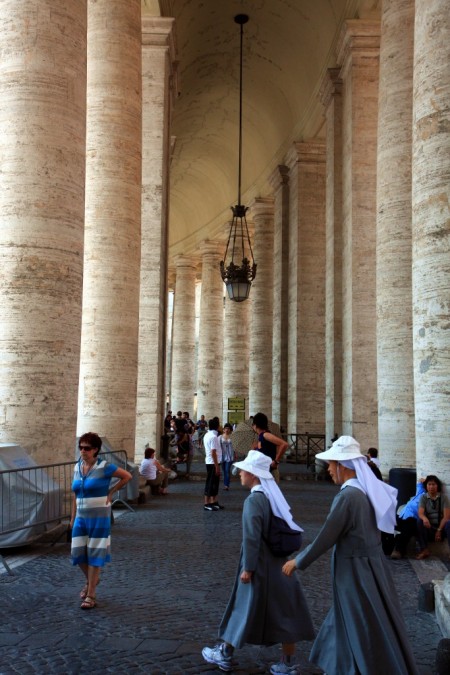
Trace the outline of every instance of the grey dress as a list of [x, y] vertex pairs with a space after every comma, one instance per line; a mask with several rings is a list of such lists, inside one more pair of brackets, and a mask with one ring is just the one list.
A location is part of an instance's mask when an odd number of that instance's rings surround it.
[[[270, 645], [280, 643], [294, 643], [300, 640], [310, 640], [314, 638], [314, 631], [306, 601], [298, 578], [294, 577], [289, 578], [282, 574], [282, 567], [286, 559], [273, 556], [263, 538], [269, 527], [271, 508], [267, 498], [262, 491], [252, 491], [244, 502], [242, 519], [243, 535], [240, 558], [233, 589], [219, 629], [219, 638], [240, 649], [245, 643], [260, 645]], [[240, 576], [243, 570], [254, 572], [251, 582], [245, 584], [240, 581]]]
[[365, 494], [358, 487], [346, 486], [336, 495], [326, 521], [313, 543], [296, 557], [296, 565], [302, 571], [334, 544], [332, 563], [333, 604], [320, 630], [312, 649], [310, 660], [321, 668], [329, 675], [378, 675], [382, 673], [400, 675], [414, 675], [418, 673], [406, 633], [406, 629], [400, 611], [400, 603], [382, 550], [380, 533], [377, 527], [373, 508]]

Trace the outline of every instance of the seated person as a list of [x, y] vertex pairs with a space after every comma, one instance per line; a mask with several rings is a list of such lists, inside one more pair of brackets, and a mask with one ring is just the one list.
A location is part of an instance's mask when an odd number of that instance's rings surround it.
[[139, 471], [140, 475], [146, 478], [146, 484], [158, 488], [158, 493], [164, 495], [168, 493], [168, 483], [170, 470], [162, 465], [160, 463], [155, 457], [155, 449], [147, 447], [145, 450], [145, 458], [142, 460]]
[[406, 555], [409, 540], [417, 535], [417, 523], [419, 503], [421, 497], [425, 492], [424, 484], [425, 478], [420, 478], [417, 484], [416, 493], [406, 504], [400, 506], [397, 512], [397, 527], [398, 533], [395, 537], [394, 549], [390, 557], [395, 560], [400, 559]]
[[426, 546], [429, 541], [441, 542], [446, 537], [450, 547], [450, 509], [448, 497], [442, 493], [442, 485], [440, 480], [434, 475], [430, 475], [425, 478], [424, 485], [426, 493], [421, 496], [419, 503], [417, 525], [417, 535], [420, 551], [416, 558], [420, 560], [429, 556], [430, 552]]

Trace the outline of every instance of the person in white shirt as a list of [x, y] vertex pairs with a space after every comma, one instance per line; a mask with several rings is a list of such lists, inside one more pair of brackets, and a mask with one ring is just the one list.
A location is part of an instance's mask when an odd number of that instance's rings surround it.
[[159, 488], [159, 494], [164, 495], [168, 493], [168, 483], [170, 470], [162, 465], [160, 463], [155, 457], [155, 449], [147, 447], [145, 450], [145, 457], [142, 461], [140, 466], [139, 473], [146, 478], [146, 484], [150, 485], [150, 486]]
[[220, 467], [222, 459], [222, 452], [218, 434], [219, 422], [218, 418], [214, 418], [208, 421], [209, 430], [204, 436], [203, 441], [205, 450], [206, 478], [204, 494], [204, 511], [217, 511], [223, 508], [218, 502], [218, 495], [220, 480]]

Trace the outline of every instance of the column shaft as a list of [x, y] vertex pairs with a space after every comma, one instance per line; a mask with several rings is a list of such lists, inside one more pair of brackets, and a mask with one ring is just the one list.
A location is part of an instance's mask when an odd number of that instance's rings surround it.
[[251, 318], [250, 341], [249, 385], [249, 406], [250, 416], [258, 412], [264, 412], [270, 420], [272, 416], [272, 331], [273, 309], [273, 222], [274, 208], [272, 199], [257, 198], [251, 205], [251, 212], [254, 225], [254, 254], [257, 265], [257, 274], [252, 286], [252, 309]]
[[450, 140], [450, 0], [433, 0], [433, 2], [416, 2], [414, 53], [412, 194], [413, 246], [412, 250], [413, 272], [413, 336], [417, 473], [421, 475], [432, 472], [448, 482], [450, 474], [450, 431], [449, 414], [450, 338], [449, 322], [450, 310], [450, 234], [449, 230]]
[[288, 368], [288, 336], [289, 314], [288, 296], [289, 282], [289, 168], [280, 164], [272, 174], [269, 179], [274, 191], [274, 235], [273, 258], [273, 338], [272, 361], [272, 419], [283, 428], [287, 429]]
[[195, 301], [196, 263], [192, 257], [179, 255], [175, 260], [176, 270], [172, 333], [172, 360], [170, 406], [175, 415], [178, 410], [192, 412], [194, 404], [195, 382]]
[[238, 303], [226, 299], [225, 304], [224, 331], [223, 385], [223, 420], [227, 421], [228, 405], [228, 399], [235, 397], [246, 399], [246, 419], [249, 414], [249, 359], [250, 347], [249, 332], [250, 314], [252, 306], [251, 299]]
[[72, 458], [75, 444], [81, 320], [86, 124], [86, 61], [87, 1], [60, 0], [56, 12], [52, 0], [31, 0], [26, 3], [7, 0], [1, 4], [0, 30], [2, 49], [0, 68], [0, 150], [2, 165], [0, 176], [0, 302], [1, 328], [0, 375], [0, 441], [18, 443], [25, 447], [39, 464], [63, 461]]
[[353, 20], [345, 23], [338, 53], [338, 63], [342, 64], [341, 77], [343, 84], [343, 328], [343, 433], [352, 435], [357, 438], [363, 448], [378, 445], [377, 409], [376, 316], [376, 158], [378, 99], [379, 44], [379, 21]]
[[113, 447], [123, 448], [133, 456], [135, 447], [139, 298], [141, 185], [141, 0], [112, 3], [108, 0], [89, 0], [88, 43], [86, 204], [83, 315], [78, 432], [95, 431], [108, 438]]
[[200, 246], [200, 251], [202, 258], [202, 273], [198, 352], [197, 395], [197, 420], [203, 413], [207, 419], [221, 415], [223, 408], [223, 356], [224, 306], [223, 302], [224, 292], [224, 285], [220, 273], [221, 246], [217, 242], [205, 241]]
[[380, 59], [380, 74], [377, 155], [377, 260], [376, 272], [377, 312], [378, 444], [382, 468], [415, 466], [414, 394], [412, 335], [411, 240], [411, 169], [414, 14], [414, 0], [384, 0], [381, 28]]
[[326, 443], [330, 443], [335, 434], [341, 435], [342, 431], [342, 228], [343, 224], [342, 201], [342, 82], [339, 77], [340, 69], [334, 68], [327, 71], [322, 87], [322, 101], [325, 107], [326, 123], [326, 329]]
[[170, 149], [170, 127], [174, 80], [173, 64], [175, 59], [175, 46], [173, 40], [173, 19], [164, 17], [154, 18], [144, 17], [142, 38], [143, 120], [142, 207], [140, 304], [139, 309], [139, 346], [136, 427], [136, 458], [141, 460], [147, 441], [154, 448], [159, 449], [165, 409], [165, 356], [167, 321], [167, 252], [169, 171]]
[[294, 144], [286, 160], [290, 170], [289, 305], [289, 329], [288, 432], [324, 433], [325, 429], [325, 256], [326, 252], [325, 231], [325, 145], [320, 142], [313, 141]]

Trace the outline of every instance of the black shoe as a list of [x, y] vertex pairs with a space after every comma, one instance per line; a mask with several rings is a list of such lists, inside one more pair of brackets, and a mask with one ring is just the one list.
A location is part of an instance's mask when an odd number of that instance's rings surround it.
[[221, 505], [217, 502], [216, 502], [211, 505], [217, 508], [215, 509], [217, 510], [223, 510], [225, 507]]
[[218, 510], [217, 508], [216, 510], [212, 504], [207, 504], [202, 508], [207, 511], [213, 511]]

